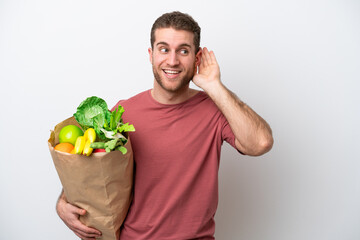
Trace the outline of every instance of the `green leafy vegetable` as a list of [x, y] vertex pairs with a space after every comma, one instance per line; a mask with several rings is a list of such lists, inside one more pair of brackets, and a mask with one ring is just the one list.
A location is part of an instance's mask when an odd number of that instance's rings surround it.
[[115, 150], [120, 150], [124, 155], [127, 151], [126, 148], [122, 146], [125, 145], [127, 141], [126, 133], [129, 132], [135, 131], [134, 126], [127, 123], [123, 123], [122, 116], [124, 112], [124, 108], [120, 105], [114, 111], [110, 112], [106, 103], [103, 99], [94, 96], [88, 98], [81, 103], [77, 109], [77, 111], [74, 115], [75, 118], [84, 131], [89, 128], [94, 128], [99, 142], [92, 143], [91, 148], [104, 148], [108, 152]]
[[133, 125], [129, 125], [129, 123], [126, 123], [124, 124], [119, 127], [118, 126], [118, 131], [121, 132], [126, 132], [135, 131], [135, 129]]
[[108, 107], [106, 103], [103, 99], [93, 96], [94, 97], [90, 97], [85, 100], [78, 106], [77, 111], [74, 115], [74, 116], [76, 120], [83, 129], [84, 131], [88, 128], [94, 128], [94, 121], [96, 121], [96, 124], [103, 126], [106, 122], [110, 120], [111, 113], [109, 112]]

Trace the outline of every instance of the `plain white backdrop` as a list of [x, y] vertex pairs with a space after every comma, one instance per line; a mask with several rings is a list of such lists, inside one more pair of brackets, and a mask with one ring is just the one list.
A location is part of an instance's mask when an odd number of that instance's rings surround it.
[[119, 1], [64, 0], [60, 1], [32, 0], [0, 0], [0, 111], [0, 239], [9, 240], [17, 239], [57, 240], [77, 239], [56, 215], [55, 205], [61, 186], [47, 146], [50, 130], [59, 122], [72, 115], [82, 100], [94, 95], [104, 98], [110, 106], [139, 92], [152, 87], [153, 78], [147, 50], [150, 45], [149, 35], [152, 22], [164, 12], [178, 10], [191, 14], [202, 27], [202, 45], [214, 50], [220, 65], [223, 83], [268, 121], [273, 130], [275, 142], [272, 152], [257, 158], [238, 155], [228, 144], [224, 144], [219, 174], [220, 197], [216, 220], [216, 237], [220, 240], [360, 240], [360, 126], [360, 98], [357, 93], [360, 88], [360, 3], [356, 0], [298, 0], [180, 1], [134, 1], [130, 3]]

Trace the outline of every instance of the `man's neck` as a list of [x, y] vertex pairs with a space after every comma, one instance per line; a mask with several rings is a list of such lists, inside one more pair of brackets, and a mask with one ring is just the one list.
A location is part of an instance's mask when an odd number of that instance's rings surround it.
[[154, 86], [155, 87], [151, 90], [151, 94], [154, 99], [155, 100], [160, 103], [165, 104], [176, 104], [181, 103], [187, 100], [195, 95], [198, 91], [194, 89], [189, 88], [189, 86], [180, 90], [176, 91], [177, 92], [168, 91], [164, 89], [160, 86], [155, 83]]

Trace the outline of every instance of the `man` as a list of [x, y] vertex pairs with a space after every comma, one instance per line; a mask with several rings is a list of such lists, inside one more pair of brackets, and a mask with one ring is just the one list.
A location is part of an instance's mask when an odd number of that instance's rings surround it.
[[[206, 48], [200, 48], [200, 27], [189, 15], [178, 12], [171, 12], [163, 15], [154, 22], [151, 33], [151, 47], [148, 51], [155, 79], [153, 89], [146, 91], [119, 103], [125, 108], [124, 121], [133, 123], [137, 131], [131, 135], [135, 164], [134, 198], [127, 217], [123, 225], [120, 235], [121, 240], [160, 239], [214, 239], [215, 224], [214, 219], [218, 197], [218, 171], [221, 145], [225, 140], [243, 154], [257, 156], [265, 153], [271, 149], [273, 142], [271, 130], [268, 124], [250, 108], [225, 87], [220, 80], [220, 71], [214, 53]], [[62, 193], [57, 204], [57, 212], [66, 224], [75, 234], [83, 239], [93, 239], [101, 233], [97, 230], [84, 226], [78, 219], [79, 215], [84, 215], [86, 211], [66, 203], [66, 196]], [[191, 80], [204, 91], [199, 91], [188, 88]]]

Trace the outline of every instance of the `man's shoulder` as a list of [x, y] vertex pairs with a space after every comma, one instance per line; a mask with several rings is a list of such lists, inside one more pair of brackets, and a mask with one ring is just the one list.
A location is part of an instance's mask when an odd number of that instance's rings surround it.
[[118, 101], [117, 103], [113, 108], [113, 109], [119, 106], [120, 105], [124, 107], [126, 106], [130, 106], [138, 104], [141, 104], [145, 102], [148, 97], [149, 91], [151, 90], [146, 90], [144, 91], [139, 93], [127, 99], [123, 99]]
[[144, 91], [139, 93], [125, 100], [121, 100], [121, 102], [128, 103], [132, 103], [145, 100], [149, 95], [149, 91], [151, 90], [146, 90]]

